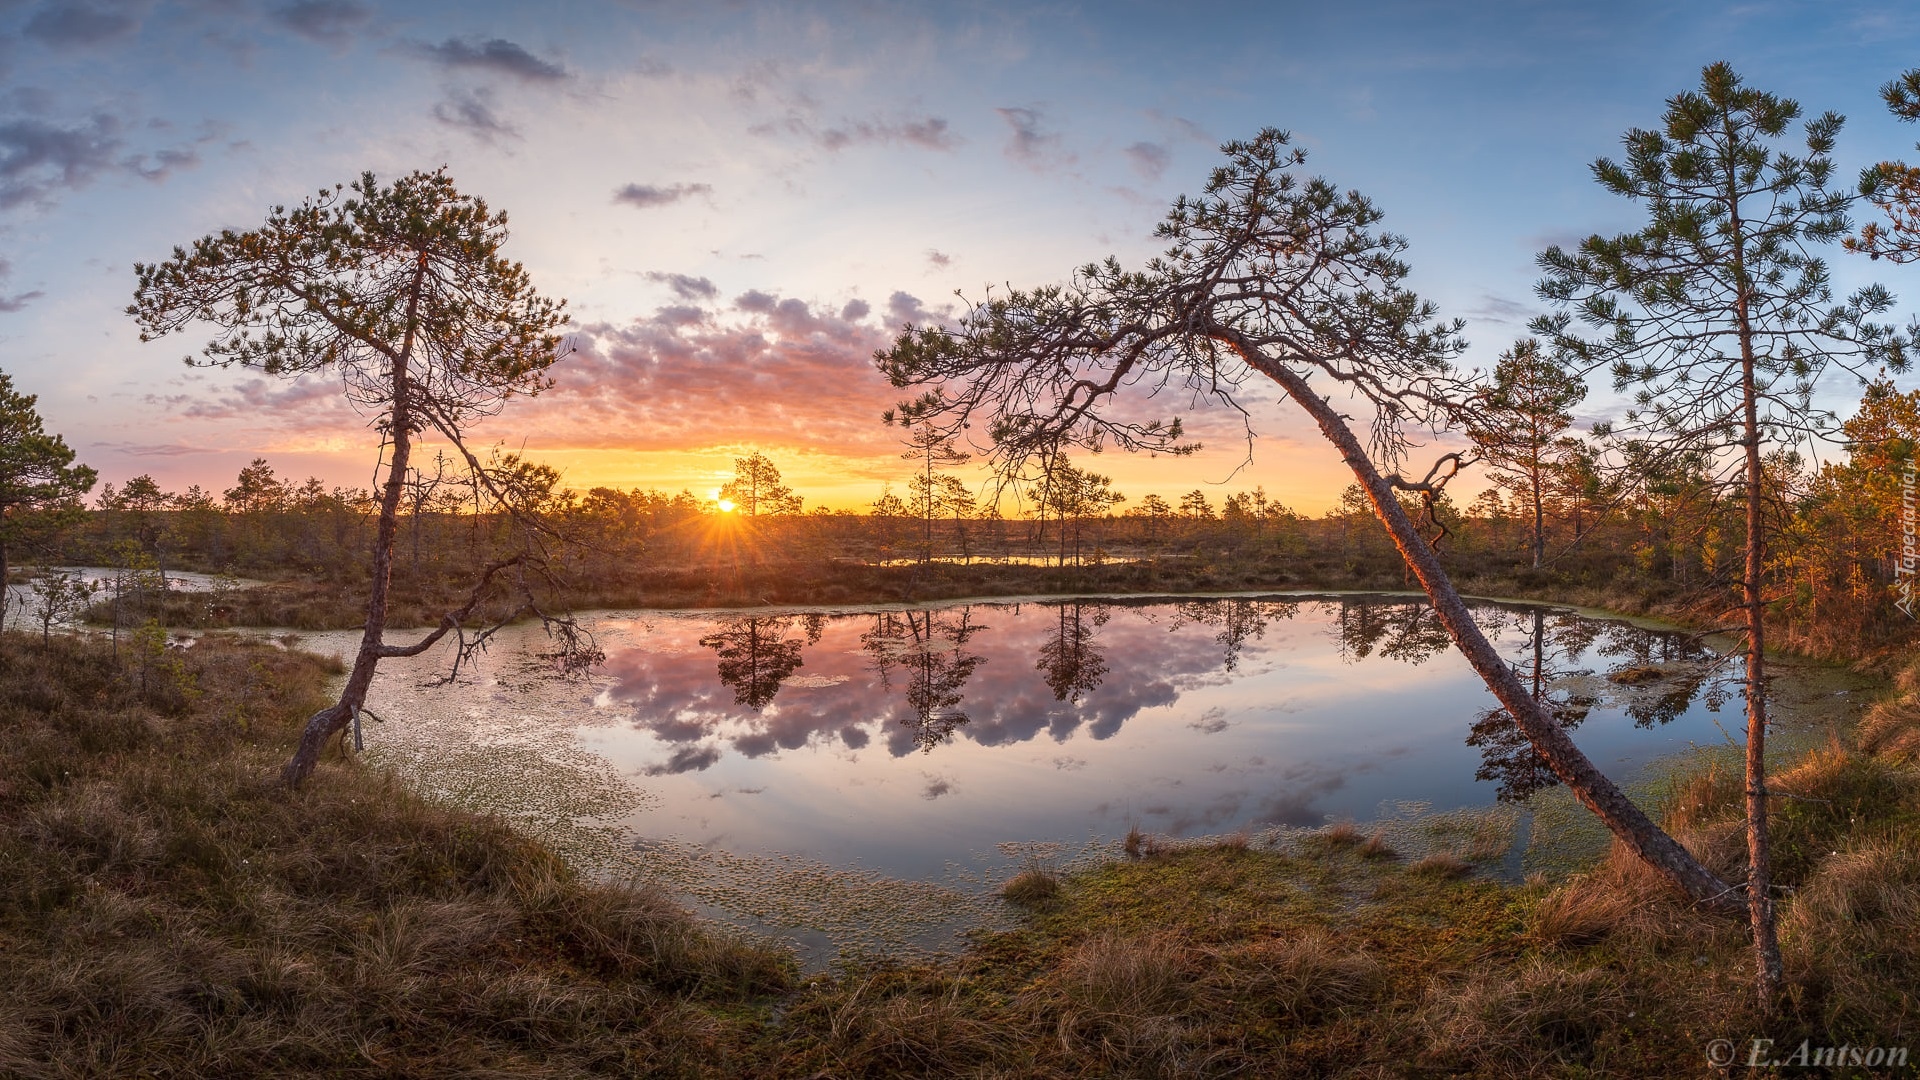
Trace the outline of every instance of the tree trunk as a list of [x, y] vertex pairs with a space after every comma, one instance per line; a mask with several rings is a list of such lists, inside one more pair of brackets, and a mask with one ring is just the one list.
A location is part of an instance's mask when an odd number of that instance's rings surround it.
[[1732, 268], [1736, 285], [1735, 314], [1741, 350], [1744, 442], [1746, 465], [1746, 538], [1743, 574], [1743, 602], [1748, 628], [1747, 666], [1745, 684], [1748, 724], [1745, 760], [1749, 861], [1747, 893], [1751, 934], [1755, 953], [1755, 991], [1762, 1014], [1772, 1016], [1783, 978], [1783, 963], [1778, 943], [1771, 891], [1770, 845], [1764, 748], [1767, 731], [1764, 662], [1764, 606], [1762, 592], [1764, 545], [1762, 510], [1762, 465], [1757, 407], [1756, 364], [1750, 313], [1750, 288], [1744, 263], [1743, 224], [1731, 175], [1728, 181], [1729, 235], [1732, 239]]
[[[1748, 636], [1745, 687], [1748, 726], [1745, 758], [1749, 864], [1747, 886], [1749, 915], [1755, 955], [1755, 991], [1763, 1013], [1771, 1016], [1783, 980], [1783, 963], [1778, 942], [1771, 891], [1770, 843], [1764, 749], [1768, 723], [1765, 690], [1763, 570], [1764, 546], [1762, 511], [1762, 470], [1752, 347], [1743, 333], [1743, 391], [1745, 396], [1746, 506], [1746, 546], [1743, 579], [1743, 596]], [[1743, 329], [1745, 303], [1740, 301]]]
[[1342, 417], [1286, 364], [1273, 361], [1234, 332], [1223, 328], [1216, 336], [1231, 347], [1253, 368], [1271, 377], [1314, 418], [1326, 438], [1338, 448], [1459, 649], [1514, 720], [1535, 751], [1584, 806], [1597, 815], [1609, 830], [1666, 880], [1695, 903], [1721, 910], [1738, 910], [1731, 889], [1660, 828], [1590, 761], [1529, 691], [1480, 630], [1432, 549], [1407, 515], [1389, 482], [1382, 476]]
[[327, 739], [344, 729], [364, 703], [384, 647], [384, 631], [390, 605], [390, 589], [398, 527], [398, 513], [410, 460], [412, 415], [408, 404], [411, 393], [409, 365], [413, 342], [412, 331], [426, 259], [422, 254], [409, 303], [407, 340], [392, 363], [393, 402], [390, 417], [393, 451], [383, 492], [375, 539], [367, 617], [359, 650], [339, 700], [308, 719], [295, 753], [283, 769], [282, 779], [290, 788], [300, 785], [312, 774]]

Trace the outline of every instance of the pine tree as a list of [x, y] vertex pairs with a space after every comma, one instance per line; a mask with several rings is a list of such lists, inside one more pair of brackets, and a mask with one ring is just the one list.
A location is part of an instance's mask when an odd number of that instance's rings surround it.
[[1739, 606], [1746, 626], [1748, 877], [1746, 888], [1756, 956], [1756, 994], [1769, 1011], [1778, 997], [1782, 965], [1774, 927], [1764, 753], [1767, 717], [1764, 643], [1766, 539], [1763, 460], [1769, 443], [1792, 443], [1833, 429], [1834, 417], [1812, 403], [1816, 383], [1830, 367], [1906, 366], [1902, 342], [1890, 329], [1870, 321], [1892, 305], [1887, 292], [1874, 285], [1836, 303], [1818, 247], [1846, 236], [1851, 195], [1830, 188], [1832, 147], [1844, 119], [1830, 112], [1804, 123], [1804, 155], [1777, 147], [1802, 113], [1797, 103], [1745, 86], [1727, 63], [1705, 67], [1700, 88], [1671, 98], [1660, 128], [1625, 134], [1626, 161], [1599, 160], [1592, 169], [1601, 186], [1646, 207], [1647, 226], [1612, 238], [1594, 235], [1572, 253], [1555, 246], [1542, 255], [1540, 294], [1598, 333], [1582, 337], [1566, 312], [1535, 324], [1579, 367], [1610, 369], [1617, 390], [1633, 389], [1635, 407], [1620, 426], [1657, 451], [1707, 454], [1714, 464], [1728, 464], [1746, 507]]

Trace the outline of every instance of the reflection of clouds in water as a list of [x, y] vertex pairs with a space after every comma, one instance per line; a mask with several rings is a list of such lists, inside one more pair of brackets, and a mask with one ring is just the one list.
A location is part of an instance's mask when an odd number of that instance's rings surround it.
[[922, 794], [924, 799], [933, 800], [953, 792], [955, 787], [950, 779], [932, 774], [923, 774], [926, 781]]
[[1260, 798], [1256, 804], [1255, 819], [1256, 823], [1304, 827], [1320, 825], [1326, 816], [1314, 808], [1318, 801], [1344, 787], [1351, 776], [1379, 771], [1378, 762], [1368, 760], [1344, 766], [1336, 766], [1315, 762], [1302, 762], [1279, 772], [1277, 788]]
[[1214, 707], [1207, 710], [1198, 718], [1190, 722], [1185, 726], [1205, 734], [1214, 734], [1225, 730], [1230, 726], [1225, 717], [1225, 710], [1220, 707]]
[[1051, 759], [1051, 763], [1057, 771], [1078, 771], [1087, 767], [1088, 761], [1084, 759], [1067, 756], [1059, 756]]
[[680, 774], [693, 771], [703, 771], [718, 761], [721, 755], [719, 748], [711, 746], [687, 746], [675, 751], [666, 762], [648, 767], [644, 770], [646, 775], [653, 776]]
[[[694, 646], [711, 625], [695, 619], [664, 620], [629, 648], [612, 649], [601, 672], [613, 681], [592, 703], [601, 709], [619, 711], [636, 727], [667, 743], [688, 744], [717, 739], [750, 759], [836, 740], [849, 750], [860, 750], [878, 733], [891, 756], [903, 757], [923, 749], [916, 711], [899, 687], [882, 687], [858, 650], [857, 638], [871, 627], [872, 615], [830, 616], [818, 644], [806, 648], [807, 675], [788, 675], [760, 710], [741, 703], [717, 678], [715, 652]], [[1188, 688], [1213, 679], [1220, 660], [1220, 645], [1197, 633], [1171, 633], [1136, 617], [1126, 606], [1111, 609], [1115, 617], [1099, 629], [1094, 646], [1112, 659], [1101, 683], [1080, 695], [1078, 703], [1058, 700], [1032, 661], [1058, 626], [1058, 607], [1028, 604], [1016, 618], [1011, 608], [991, 608], [992, 626], [975, 632], [967, 647], [985, 658], [962, 689], [968, 722], [957, 734], [982, 746], [1010, 745], [1045, 735], [1061, 743], [1083, 730], [1096, 739], [1109, 738], [1142, 710], [1171, 704]]]
[[1159, 805], [1143, 808], [1142, 815], [1163, 819], [1158, 828], [1168, 836], [1180, 836], [1217, 831], [1221, 826], [1239, 820], [1248, 792], [1240, 789], [1216, 792], [1206, 799], [1173, 807]]

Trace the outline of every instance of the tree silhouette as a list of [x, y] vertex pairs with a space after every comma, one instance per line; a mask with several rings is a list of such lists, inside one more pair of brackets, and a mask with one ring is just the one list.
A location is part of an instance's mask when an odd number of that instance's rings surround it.
[[9, 595], [6, 588], [10, 550], [34, 532], [37, 526], [48, 525], [47, 516], [65, 517], [79, 510], [78, 500], [93, 486], [97, 474], [89, 467], [73, 464], [75, 454], [59, 435], [48, 435], [36, 409], [37, 397], [16, 392], [10, 376], [0, 371], [0, 626], [4, 624]]
[[[460, 193], [444, 171], [411, 173], [385, 188], [368, 172], [350, 186], [323, 190], [292, 208], [275, 206], [259, 230], [210, 234], [158, 264], [136, 264], [137, 288], [129, 310], [147, 341], [204, 322], [216, 331], [200, 363], [236, 365], [287, 378], [328, 371], [343, 379], [350, 403], [367, 414], [382, 443], [382, 469], [366, 623], [359, 648], [339, 700], [311, 717], [283, 777], [292, 785], [310, 776], [323, 744], [360, 712], [380, 659], [419, 655], [452, 631], [459, 641], [456, 669], [492, 632], [472, 633], [464, 624], [509, 570], [521, 596], [515, 612], [537, 611], [528, 577], [543, 574], [546, 532], [525, 506], [514, 475], [483, 462], [465, 443], [465, 430], [473, 419], [497, 412], [512, 396], [537, 394], [551, 385], [546, 371], [560, 355], [564, 304], [536, 294], [524, 269], [501, 254], [508, 222], [479, 199]], [[466, 464], [475, 488], [519, 525], [520, 550], [476, 571], [476, 584], [463, 605], [444, 614], [438, 627], [409, 646], [385, 642], [398, 516], [416, 438], [431, 429], [445, 439]], [[590, 661], [594, 650], [569, 619], [550, 619], [540, 612], [570, 665]]]
[[799, 514], [803, 500], [783, 483], [780, 471], [770, 459], [757, 451], [746, 458], [735, 458], [735, 477], [719, 488], [719, 498], [735, 503], [750, 519], [763, 515]]

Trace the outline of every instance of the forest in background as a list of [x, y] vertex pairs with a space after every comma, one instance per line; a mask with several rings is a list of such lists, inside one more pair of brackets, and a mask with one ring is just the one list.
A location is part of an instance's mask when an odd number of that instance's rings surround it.
[[[1356, 486], [1323, 516], [1299, 515], [1256, 489], [1119, 497], [1107, 478], [1061, 459], [1022, 494], [1027, 513], [1011, 518], [952, 474], [927, 467], [859, 512], [812, 508], [782, 482], [777, 464], [757, 454], [742, 459], [720, 502], [679, 491], [568, 488], [550, 467], [510, 458], [523, 505], [547, 525], [552, 578], [536, 585], [551, 602], [576, 608], [865, 602], [1024, 592], [1399, 588], [1408, 583], [1399, 556]], [[1469, 504], [1404, 497], [1465, 589], [1482, 593], [1558, 598], [1634, 610], [1662, 609], [1710, 625], [1737, 602], [1745, 490], [1720, 481], [1705, 458], [1611, 466], [1559, 410], [1532, 440], [1490, 467], [1488, 485]], [[147, 475], [100, 488], [83, 508], [70, 505], [18, 518], [28, 557], [44, 563], [225, 574], [269, 581], [267, 588], [161, 595], [153, 577], [120, 598], [121, 621], [134, 626], [149, 616], [178, 625], [357, 626], [377, 508], [371, 492], [283, 478], [258, 458], [223, 491], [167, 492]], [[1788, 453], [1769, 459], [1769, 611], [1789, 648], [1852, 660], [1913, 641], [1917, 624], [1901, 609], [1903, 480], [1920, 433], [1920, 393], [1872, 383], [1844, 428], [1848, 441], [1838, 459], [1815, 465]], [[474, 511], [471, 487], [430, 468], [409, 475], [393, 574], [401, 613], [425, 622], [490, 559], [521, 539], [510, 515]]]

